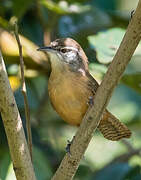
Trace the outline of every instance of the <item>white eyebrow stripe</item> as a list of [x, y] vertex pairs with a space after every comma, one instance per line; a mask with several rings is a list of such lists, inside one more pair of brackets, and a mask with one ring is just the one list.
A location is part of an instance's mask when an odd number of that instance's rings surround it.
[[73, 50], [78, 52], [78, 49], [70, 46], [66, 46], [68, 47], [64, 47], [61, 49], [68, 49]]

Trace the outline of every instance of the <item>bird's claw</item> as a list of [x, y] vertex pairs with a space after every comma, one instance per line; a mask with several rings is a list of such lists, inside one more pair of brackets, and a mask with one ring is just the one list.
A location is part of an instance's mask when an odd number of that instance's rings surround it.
[[93, 106], [94, 102], [93, 103], [93, 98], [94, 97], [90, 96], [89, 97], [88, 105]]
[[66, 152], [70, 155], [71, 155], [70, 148], [70, 147], [72, 143], [72, 141], [68, 140], [67, 141]]
[[131, 20], [135, 12], [135, 10], [132, 10], [130, 16], [130, 20]]
[[70, 142], [70, 140], [67, 140], [66, 152], [70, 155], [71, 155], [71, 151], [70, 150], [71, 145], [75, 137], [74, 135], [73, 138]]

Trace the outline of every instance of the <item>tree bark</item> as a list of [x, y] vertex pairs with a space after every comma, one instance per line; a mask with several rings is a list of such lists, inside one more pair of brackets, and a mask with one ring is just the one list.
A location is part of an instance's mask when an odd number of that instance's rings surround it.
[[71, 180], [75, 174], [79, 165], [80, 161], [82, 158], [85, 152], [92, 137], [94, 131], [97, 127], [100, 121], [100, 119], [106, 107], [114, 89], [117, 85], [120, 78], [123, 73], [133, 54], [141, 38], [141, 0], [140, 0], [138, 4], [137, 8], [130, 22], [125, 35], [115, 56], [100, 86], [97, 91], [96, 96], [95, 94], [94, 104], [88, 111], [83, 119], [83, 120], [80, 127], [77, 132], [74, 139], [73, 140], [70, 148], [71, 156], [68, 152], [65, 156], [56, 172], [53, 177], [52, 180]]
[[13, 166], [17, 180], [36, 180], [36, 179], [31, 161], [31, 160], [24, 132], [21, 119], [20, 116], [11, 87], [10, 86], [8, 78], [3, 59], [2, 55], [0, 50], [0, 110], [2, 118], [6, 133], [10, 150], [11, 155], [13, 163]]

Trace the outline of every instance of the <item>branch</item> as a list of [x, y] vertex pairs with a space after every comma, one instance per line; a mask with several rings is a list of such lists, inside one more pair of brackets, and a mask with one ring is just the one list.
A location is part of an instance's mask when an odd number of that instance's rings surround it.
[[68, 152], [65, 156], [56, 172], [52, 179], [53, 180], [68, 180], [72, 179], [76, 172], [80, 162], [84, 154], [93, 135], [93, 133], [96, 129], [100, 121], [101, 116], [105, 109], [111, 96], [114, 89], [117, 85], [119, 80], [131, 58], [140, 40], [141, 36], [141, 0], [140, 0], [138, 4], [138, 6], [134, 15], [131, 20], [126, 33], [116, 54], [101, 84], [96, 93], [93, 107], [90, 108], [83, 119], [79, 129], [78, 130], [72, 142], [70, 149], [71, 155]]
[[18, 109], [9, 82], [8, 78], [3, 59], [2, 55], [0, 50], [0, 110], [2, 118], [6, 133], [10, 150], [11, 155], [13, 162], [13, 166], [16, 176], [17, 180], [25, 180], [29, 179], [32, 180], [36, 180], [32, 165], [30, 156], [27, 145], [23, 128], [22, 123]]
[[18, 34], [18, 27], [16, 22], [15, 24], [15, 31], [14, 31], [18, 46], [19, 50], [20, 62], [21, 75], [22, 89], [21, 89], [24, 99], [25, 114], [26, 120], [27, 137], [28, 139], [28, 147], [30, 152], [31, 160], [32, 158], [32, 135], [31, 131], [30, 118], [30, 114], [28, 102], [27, 93], [25, 81], [24, 74], [24, 64], [22, 52], [22, 46], [20, 42], [20, 40]]

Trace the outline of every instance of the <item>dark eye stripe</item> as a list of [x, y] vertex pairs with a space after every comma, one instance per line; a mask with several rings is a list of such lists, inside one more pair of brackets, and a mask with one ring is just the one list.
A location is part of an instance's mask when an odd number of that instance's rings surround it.
[[64, 47], [59, 50], [64, 53], [66, 52], [73, 51], [79, 52], [78, 51], [78, 49], [74, 47]]
[[70, 49], [63, 48], [59, 50], [62, 51], [60, 52], [65, 53], [71, 51]]

